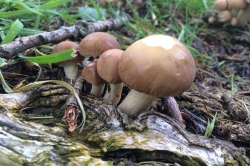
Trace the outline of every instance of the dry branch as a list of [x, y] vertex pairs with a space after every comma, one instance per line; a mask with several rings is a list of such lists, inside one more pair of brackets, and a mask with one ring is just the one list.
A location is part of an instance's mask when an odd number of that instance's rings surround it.
[[124, 24], [122, 23], [128, 19], [126, 15], [122, 14], [123, 15], [119, 18], [111, 19], [104, 21], [98, 21], [94, 23], [90, 22], [87, 22], [83, 20], [78, 21], [76, 24], [70, 27], [61, 27], [60, 29], [50, 32], [46, 32], [38, 34], [25, 37], [18, 38], [14, 41], [0, 46], [0, 57], [9, 59], [8, 58], [27, 49], [37, 46], [50, 43], [57, 43], [64, 40], [74, 37], [76, 38], [83, 37], [93, 32], [113, 30], [118, 28]]

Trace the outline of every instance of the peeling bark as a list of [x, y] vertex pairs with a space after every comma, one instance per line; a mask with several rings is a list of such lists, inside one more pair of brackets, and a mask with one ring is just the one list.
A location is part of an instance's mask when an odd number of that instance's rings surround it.
[[[1, 156], [4, 156], [4, 160], [0, 160], [0, 164], [4, 165], [8, 164], [19, 165], [27, 164], [44, 165], [54, 164], [59, 165], [68, 165], [72, 164], [81, 165], [88, 163], [95, 165], [112, 165], [118, 160], [124, 158], [128, 159], [131, 163], [142, 163], [148, 161], [156, 162], [160, 160], [163, 163], [177, 163], [181, 165], [249, 165], [250, 161], [246, 156], [244, 148], [239, 148], [235, 146], [230, 142], [217, 139], [212, 139], [190, 133], [186, 131], [173, 119], [158, 112], [153, 111], [141, 113], [136, 120], [132, 120], [118, 110], [112, 105], [91, 96], [82, 96], [82, 101], [87, 115], [85, 127], [81, 133], [77, 131], [72, 133], [68, 132], [65, 125], [60, 122], [63, 113], [56, 109], [62, 106], [58, 103], [51, 112], [48, 112], [48, 108], [39, 110], [37, 113], [44, 114], [54, 115], [59, 111], [60, 116], [54, 117], [48, 127], [42, 124], [48, 124], [48, 119], [43, 118], [30, 121], [26, 121], [12, 115], [18, 116], [19, 111], [13, 108], [21, 109], [32, 106], [32, 101], [42, 100], [51, 96], [60, 96], [69, 92], [61, 91], [62, 87], [53, 85], [53, 90], [48, 90], [49, 84], [46, 89], [42, 87], [20, 94], [10, 94], [0, 95], [0, 104], [6, 108], [11, 110], [11, 113], [1, 108], [0, 117], [0, 150]], [[22, 110], [22, 115], [34, 113], [36, 109]], [[5, 103], [6, 99], [11, 97], [14, 99], [12, 103]], [[40, 102], [40, 108], [47, 106], [46, 102]], [[25, 100], [22, 96], [27, 96]]]

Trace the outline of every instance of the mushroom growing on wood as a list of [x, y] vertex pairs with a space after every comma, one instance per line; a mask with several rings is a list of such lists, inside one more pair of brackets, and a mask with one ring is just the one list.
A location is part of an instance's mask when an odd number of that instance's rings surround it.
[[79, 49], [80, 55], [84, 56], [85, 57], [92, 57], [96, 58], [98, 57], [104, 52], [110, 49], [120, 49], [120, 45], [116, 39], [116, 38], [111, 35], [107, 33], [101, 32], [95, 32], [88, 35], [82, 39], [79, 45]]
[[[64, 70], [66, 77], [72, 80], [76, 80], [78, 74], [78, 70], [77, 63], [81, 62], [85, 59], [83, 58], [85, 57], [78, 55], [73, 58], [56, 64], [60, 65], [59, 66], [64, 68]], [[56, 45], [52, 51], [52, 53], [55, 53], [63, 51], [69, 49], [73, 49], [78, 50], [79, 45], [77, 43], [70, 41], [63, 41]]]
[[158, 97], [177, 96], [189, 88], [194, 80], [196, 69], [193, 57], [185, 45], [175, 38], [165, 35], [151, 35], [135, 42], [126, 49], [120, 60], [118, 69], [121, 80], [129, 87], [132, 88], [130, 92], [118, 107], [121, 111], [132, 117], [136, 117], [140, 112], [148, 110], [155, 98]]
[[107, 51], [103, 52], [97, 61], [97, 71], [100, 77], [109, 83], [110, 83], [110, 92], [108, 88], [103, 99], [107, 101], [112, 103], [113, 105], [117, 105], [117, 104], [120, 100], [123, 86], [122, 82], [119, 76], [118, 69], [119, 61], [124, 51], [119, 49], [111, 49]]
[[97, 63], [98, 62], [94, 61], [89, 63], [83, 68], [82, 73], [82, 75], [83, 79], [84, 79], [89, 83], [92, 85], [91, 91], [90, 94], [91, 94], [98, 97], [101, 96], [101, 95], [103, 91], [104, 84], [104, 80], [98, 75], [97, 70]]

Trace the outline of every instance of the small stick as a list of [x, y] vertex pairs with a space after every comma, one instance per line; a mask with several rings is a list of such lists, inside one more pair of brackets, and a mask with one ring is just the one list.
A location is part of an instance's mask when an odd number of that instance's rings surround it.
[[126, 14], [122, 14], [120, 18], [111, 19], [104, 21], [98, 21], [94, 23], [91, 22], [87, 22], [83, 20], [78, 21], [76, 24], [70, 27], [61, 27], [60, 29], [50, 32], [45, 32], [25, 37], [18, 38], [14, 41], [0, 46], [0, 56], [1, 58], [5, 58], [7, 59], [16, 54], [25, 51], [25, 50], [33, 47], [50, 43], [58, 43], [62, 41], [73, 37], [77, 38], [79, 37], [83, 37], [93, 32], [113, 30], [118, 28], [123, 25], [123, 22], [128, 20], [128, 18]]
[[[63, 117], [62, 120], [66, 123], [69, 128], [69, 131], [73, 132], [77, 127], [77, 119], [80, 113], [80, 112], [77, 101], [76, 102], [75, 96], [71, 94], [68, 101], [67, 100], [65, 112]], [[83, 79], [81, 75], [76, 79], [75, 85], [74, 83], [74, 88], [77, 94], [78, 95], [79, 95], [82, 88], [83, 84], [82, 85]]]

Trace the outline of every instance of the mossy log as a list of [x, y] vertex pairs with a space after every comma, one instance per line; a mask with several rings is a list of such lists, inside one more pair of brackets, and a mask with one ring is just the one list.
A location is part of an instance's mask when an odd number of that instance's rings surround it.
[[231, 142], [213, 138], [208, 138], [187, 132], [173, 119], [161, 113], [152, 110], [139, 115], [137, 119], [133, 120], [129, 118], [118, 110], [114, 106], [104, 102], [101, 99], [86, 95], [81, 96], [84, 107], [87, 115], [85, 127], [81, 133], [77, 130], [71, 133], [63, 123], [61, 119], [63, 115], [61, 107], [69, 96], [69, 92], [62, 87], [57, 85], [44, 85], [40, 87], [26, 92], [0, 95], [0, 103], [2, 106], [0, 113], [0, 165], [87, 165], [120, 165], [124, 164], [131, 165], [135, 164], [142, 165], [149, 164], [160, 165], [164, 163], [184, 165], [249, 165], [250, 161], [246, 154], [245, 149], [234, 146]]

